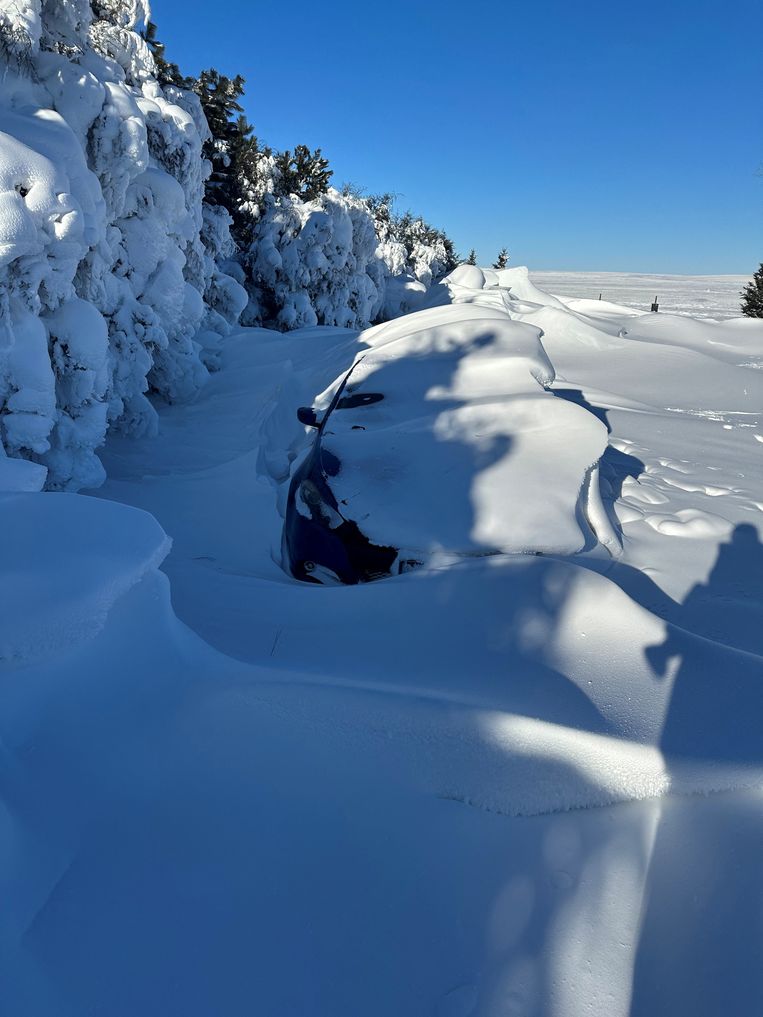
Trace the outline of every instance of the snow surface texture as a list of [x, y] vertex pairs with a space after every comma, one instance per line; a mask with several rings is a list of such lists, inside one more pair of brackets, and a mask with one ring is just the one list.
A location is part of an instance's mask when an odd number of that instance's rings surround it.
[[[712, 1017], [763, 1012], [760, 845], [763, 841], [763, 514], [762, 325], [752, 322], [713, 323], [653, 317], [609, 305], [574, 310], [540, 291], [522, 269], [496, 273], [463, 269], [433, 296], [443, 307], [365, 334], [320, 327], [284, 334], [251, 328], [231, 337], [198, 401], [161, 409], [159, 438], [132, 440], [111, 434], [103, 456], [109, 479], [98, 496], [26, 492], [0, 496], [0, 541], [18, 599], [3, 606], [0, 700], [0, 893], [0, 969], [5, 1010], [25, 1017], [270, 1015], [492, 1017]], [[431, 368], [426, 400], [423, 362], [410, 375], [425, 412], [426, 451], [455, 446], [452, 433], [431, 424], [462, 408], [531, 397], [576, 408], [568, 453], [577, 462], [577, 437], [598, 455], [603, 507], [623, 544], [618, 558], [595, 546], [573, 554], [470, 556], [358, 587], [317, 587], [291, 582], [278, 565], [284, 491], [291, 468], [310, 438], [293, 413], [329, 390], [364, 349], [380, 371], [413, 357], [420, 342]], [[435, 341], [450, 334], [459, 341], [443, 377]], [[469, 347], [489, 322], [490, 342]]]
[[729, 275], [711, 276], [654, 275], [633, 273], [532, 271], [533, 278], [542, 289], [566, 299], [598, 299], [600, 293], [604, 301], [627, 305], [648, 312], [656, 295], [661, 312], [721, 320], [740, 316], [741, 290], [750, 281], [750, 277]]
[[0, 7], [0, 434], [6, 454], [45, 466], [48, 487], [70, 489], [97, 486], [105, 477], [96, 452], [110, 427], [136, 433], [155, 432], [156, 414], [145, 395], [149, 387], [172, 402], [196, 395], [214, 365], [220, 340], [236, 321], [247, 299], [240, 285], [216, 268], [216, 260], [232, 253], [227, 216], [204, 216], [202, 202], [207, 163], [200, 156], [207, 128], [196, 97], [176, 89], [161, 89], [154, 78], [152, 57], [134, 27], [147, 11], [145, 3], [112, 0], [92, 5], [79, 0], [1, 0]]

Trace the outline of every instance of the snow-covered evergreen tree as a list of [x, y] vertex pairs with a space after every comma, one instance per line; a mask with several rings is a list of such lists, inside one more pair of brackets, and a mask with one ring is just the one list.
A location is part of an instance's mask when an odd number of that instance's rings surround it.
[[497, 270], [502, 270], [507, 267], [509, 260], [509, 255], [508, 251], [505, 247], [501, 249], [496, 260], [493, 264], [493, 268]]
[[293, 153], [289, 149], [275, 157], [275, 169], [280, 194], [298, 197], [305, 201], [312, 201], [327, 193], [330, 179], [333, 173], [328, 167], [328, 162], [321, 154], [320, 148], [312, 152], [306, 145], [297, 145]]
[[139, 433], [156, 427], [151, 392], [170, 400], [192, 397], [218, 363], [221, 342], [246, 306], [246, 320], [287, 329], [316, 323], [359, 327], [413, 309], [428, 287], [458, 263], [450, 238], [417, 216], [395, 214], [389, 194], [375, 200], [330, 189], [331, 169], [320, 151], [301, 145], [280, 154], [260, 144], [242, 112], [243, 79], [206, 70], [195, 83], [167, 60], [144, 0], [0, 0], [0, 415], [0, 439], [5, 453], [46, 468], [48, 487], [72, 489], [97, 485], [104, 475], [96, 453], [110, 427]]
[[399, 215], [394, 210], [394, 197], [390, 192], [366, 199], [375, 224], [381, 247], [381, 254], [391, 276], [407, 274], [427, 287], [454, 269], [459, 261], [452, 242], [444, 232], [433, 227], [423, 219], [409, 212]]
[[212, 254], [202, 208], [208, 166], [201, 149], [209, 135], [198, 97], [175, 85], [158, 83], [151, 49], [136, 29], [149, 12], [140, 0], [0, 0], [0, 62], [4, 85], [0, 93], [0, 438], [7, 454], [45, 465], [49, 487], [73, 489], [97, 485], [104, 477], [96, 452], [109, 426], [130, 430], [154, 428], [156, 415], [146, 396], [150, 389], [172, 400], [193, 395], [208, 375], [198, 334], [213, 348], [241, 310], [243, 291], [214, 261], [230, 255], [229, 218], [217, 224]]
[[261, 214], [254, 227], [250, 249], [244, 259], [251, 295], [245, 318], [248, 323], [270, 323], [284, 330], [318, 324], [351, 327], [364, 327], [374, 320], [381, 307], [379, 288], [381, 274], [376, 260], [377, 240], [372, 221], [363, 203], [331, 189], [313, 200], [305, 201], [296, 195], [277, 195], [271, 191], [264, 196]]
[[157, 81], [163, 86], [171, 85], [186, 89], [193, 87], [193, 81], [182, 74], [177, 64], [168, 61], [165, 57], [165, 45], [159, 41], [157, 25], [149, 19], [140, 35], [148, 46], [154, 59], [154, 71]]
[[239, 122], [234, 118], [243, 111], [238, 101], [244, 90], [244, 79], [239, 75], [231, 79], [213, 69], [202, 71], [193, 88], [199, 98], [209, 129], [209, 134], [204, 143], [203, 154], [210, 161], [212, 168], [206, 187], [206, 200], [208, 204], [221, 205], [231, 213], [237, 206], [237, 184], [233, 163], [233, 153], [239, 139]]
[[743, 315], [750, 317], [763, 318], [763, 263], [755, 273], [751, 282], [747, 284], [741, 294], [742, 298], [741, 308]]

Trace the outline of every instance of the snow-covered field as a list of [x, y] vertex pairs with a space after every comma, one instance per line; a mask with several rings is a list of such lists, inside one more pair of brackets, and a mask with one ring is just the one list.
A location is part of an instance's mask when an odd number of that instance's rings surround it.
[[630, 273], [594, 272], [532, 271], [531, 275], [536, 284], [544, 290], [563, 297], [598, 299], [600, 293], [604, 300], [648, 311], [656, 295], [662, 313], [671, 313], [723, 320], [740, 316], [740, 292], [751, 277], [730, 275], [701, 276], [657, 275]]
[[[6, 601], [0, 616], [0, 769], [4, 787], [0, 819], [0, 966], [5, 1011], [17, 1017], [213, 1017], [391, 1017], [690, 1017], [763, 1013], [761, 949], [763, 805], [763, 323], [738, 319], [721, 324], [583, 299], [562, 302], [536, 288], [523, 269], [495, 273], [463, 268], [430, 297], [430, 308], [364, 335], [344, 329], [240, 330], [222, 345], [222, 366], [191, 405], [159, 408], [159, 436], [109, 438], [103, 459], [109, 481], [93, 495], [17, 491], [0, 498]], [[324, 401], [362, 352], [373, 370], [423, 412], [375, 418], [355, 463], [348, 428], [329, 436], [346, 455], [342, 493], [387, 539], [404, 530], [429, 556], [417, 571], [355, 587], [298, 585], [280, 568], [280, 534], [288, 479], [311, 437], [294, 417], [296, 406]], [[454, 531], [472, 541], [461, 558], [441, 554]], [[415, 492], [415, 516], [401, 515], [402, 489]], [[449, 498], [451, 465], [468, 488]], [[418, 451], [406, 468], [397, 451], [402, 440]]]

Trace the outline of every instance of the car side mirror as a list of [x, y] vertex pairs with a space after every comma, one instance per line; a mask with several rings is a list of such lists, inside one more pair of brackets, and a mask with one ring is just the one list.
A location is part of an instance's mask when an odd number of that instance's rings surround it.
[[297, 410], [297, 418], [302, 425], [317, 428], [321, 425], [316, 412], [312, 407], [299, 407]]

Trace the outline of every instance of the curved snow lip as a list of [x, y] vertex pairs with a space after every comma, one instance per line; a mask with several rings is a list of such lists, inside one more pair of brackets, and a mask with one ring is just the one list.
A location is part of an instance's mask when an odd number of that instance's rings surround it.
[[0, 622], [0, 661], [17, 663], [42, 658], [92, 639], [102, 629], [115, 602], [153, 570], [157, 569], [170, 550], [171, 541], [154, 517], [144, 511], [117, 503], [66, 493], [21, 493], [0, 495], [0, 541], [3, 564], [3, 584], [6, 592]]

